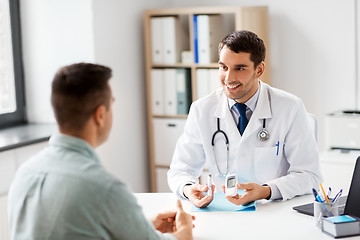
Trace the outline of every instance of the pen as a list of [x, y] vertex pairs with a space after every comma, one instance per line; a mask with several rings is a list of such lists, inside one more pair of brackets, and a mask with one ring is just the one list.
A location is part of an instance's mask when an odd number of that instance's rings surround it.
[[330, 200], [331, 190], [332, 192], [331, 188], [330, 186], [327, 194], [327, 196]]
[[278, 140], [276, 145], [277, 147], [277, 151], [276, 155], [278, 155], [279, 151], [279, 142]]
[[312, 187], [312, 191], [316, 201], [317, 201], [317, 197], [318, 195], [317, 191], [313, 188]]
[[336, 202], [340, 197], [342, 194], [342, 190], [343, 192], [342, 188], [335, 196], [332, 201], [332, 202]]
[[319, 195], [316, 195], [316, 200], [320, 203], [324, 202], [323, 201]]
[[212, 187], [211, 174], [208, 174], [207, 180], [208, 188], [207, 194], [208, 196], [212, 196]]
[[320, 182], [320, 186], [325, 198], [326, 202], [329, 203], [329, 200], [326, 194], [325, 193], [324, 189], [321, 183]]

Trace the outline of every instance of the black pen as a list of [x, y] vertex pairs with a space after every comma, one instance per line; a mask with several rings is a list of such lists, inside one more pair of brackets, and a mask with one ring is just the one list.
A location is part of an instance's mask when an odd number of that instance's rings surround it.
[[312, 191], [315, 198], [315, 201], [317, 201], [317, 197], [318, 195], [317, 191], [313, 188], [312, 187]]

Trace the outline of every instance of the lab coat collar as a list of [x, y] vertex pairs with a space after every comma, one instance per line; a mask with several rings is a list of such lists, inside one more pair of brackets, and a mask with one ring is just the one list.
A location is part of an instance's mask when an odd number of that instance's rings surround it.
[[[272, 117], [270, 102], [270, 96], [268, 92], [269, 85], [259, 80], [260, 88], [260, 92], [258, 101], [255, 109], [253, 113], [246, 129], [243, 135], [243, 137], [249, 136], [251, 134], [262, 126], [262, 119], [267, 119]], [[215, 118], [225, 119], [225, 123], [228, 127], [232, 134], [239, 134], [237, 129], [236, 124], [232, 117], [228, 104], [228, 100], [226, 95], [223, 90], [220, 97], [220, 101], [214, 113]]]
[[260, 81], [259, 80], [260, 85], [261, 85], [259, 97], [257, 105], [255, 109], [254, 113], [257, 113], [257, 117], [260, 119], [267, 119], [272, 117], [271, 107], [270, 102], [270, 97], [268, 89], [269, 89], [269, 85]]
[[[255, 109], [251, 118], [265, 119], [270, 118], [272, 117], [271, 110], [270, 101], [270, 97], [268, 93], [269, 84], [268, 86], [267, 84], [260, 81], [259, 80], [260, 88], [260, 92], [257, 104]], [[220, 100], [214, 113], [214, 117], [219, 118], [225, 118], [228, 114], [229, 112], [231, 116], [230, 110], [228, 104], [228, 99], [223, 90], [220, 97]]]

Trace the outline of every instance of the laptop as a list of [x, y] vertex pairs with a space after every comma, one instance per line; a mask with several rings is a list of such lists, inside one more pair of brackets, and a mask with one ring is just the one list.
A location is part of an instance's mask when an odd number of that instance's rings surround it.
[[[339, 215], [343, 214], [355, 216], [360, 218], [360, 186], [359, 188], [360, 182], [360, 156], [359, 156], [356, 161], [352, 179], [348, 196], [344, 196], [339, 198]], [[306, 214], [312, 216], [314, 216], [313, 207], [313, 203], [307, 203], [309, 204], [299, 205], [292, 208], [300, 213]]]

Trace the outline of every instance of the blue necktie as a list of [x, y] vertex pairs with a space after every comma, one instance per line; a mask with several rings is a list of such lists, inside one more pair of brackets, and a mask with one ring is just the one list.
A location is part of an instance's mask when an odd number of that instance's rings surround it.
[[246, 117], [246, 105], [242, 103], [236, 103], [235, 106], [238, 110], [240, 115], [237, 127], [241, 135], [243, 135], [243, 133], [248, 123], [248, 119]]

